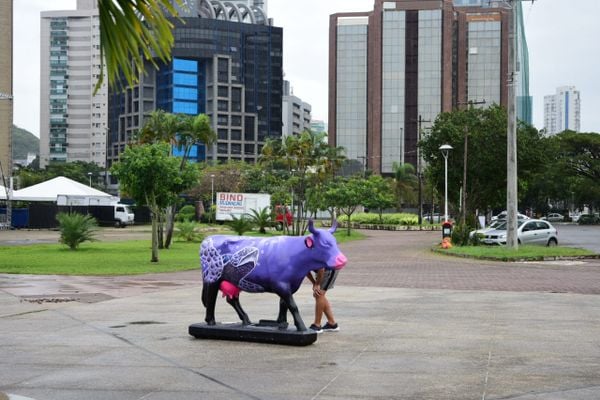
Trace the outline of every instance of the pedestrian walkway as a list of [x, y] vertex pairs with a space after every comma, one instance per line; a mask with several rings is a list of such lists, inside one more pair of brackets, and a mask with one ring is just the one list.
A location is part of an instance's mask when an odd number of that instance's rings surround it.
[[[420, 232], [368, 232], [369, 239], [340, 246], [350, 260], [330, 295], [341, 330], [335, 334], [320, 336], [315, 344], [301, 348], [250, 343], [197, 340], [187, 334], [188, 325], [204, 320], [199, 270], [134, 277], [41, 277], [0, 275], [0, 392], [41, 400], [100, 399], [176, 400], [199, 399], [329, 400], [354, 399], [439, 399], [598, 400], [600, 393], [600, 297], [596, 293], [600, 266], [594, 264], [572, 265], [503, 264], [448, 258], [426, 251], [436, 237]], [[241, 301], [252, 320], [275, 318], [279, 302], [273, 294], [242, 294]], [[314, 304], [309, 285], [304, 285], [295, 297], [305, 322], [311, 321]], [[237, 316], [222, 298], [217, 302], [216, 317], [220, 322], [237, 321]], [[86, 293], [89, 300], [75, 300]], [[65, 301], [53, 301], [62, 293]]]

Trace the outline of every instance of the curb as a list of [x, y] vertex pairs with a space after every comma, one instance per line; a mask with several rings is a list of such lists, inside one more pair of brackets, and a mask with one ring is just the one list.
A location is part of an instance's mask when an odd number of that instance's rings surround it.
[[600, 259], [600, 254], [589, 255], [573, 256], [551, 256], [529, 257], [520, 258], [516, 259], [510, 258], [499, 258], [483, 256], [475, 256], [463, 254], [455, 254], [447, 252], [443, 249], [434, 247], [435, 248], [431, 248], [431, 252], [442, 254], [447, 256], [463, 258], [475, 259], [491, 261], [510, 262], [550, 261], [574, 260], [595, 259]]

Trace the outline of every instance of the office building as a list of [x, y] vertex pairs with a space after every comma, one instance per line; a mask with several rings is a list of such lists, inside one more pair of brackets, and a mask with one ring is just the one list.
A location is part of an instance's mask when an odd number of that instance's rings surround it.
[[325, 121], [319, 120], [312, 120], [310, 126], [311, 131], [314, 133], [318, 133], [327, 132], [327, 125]]
[[180, 13], [182, 21], [173, 19], [175, 42], [172, 51], [172, 61], [166, 64], [161, 64], [158, 70], [148, 63], [145, 74], [141, 76], [139, 84], [124, 91], [115, 91], [110, 93], [109, 122], [109, 164], [117, 160], [120, 153], [132, 139], [135, 132], [143, 126], [145, 118], [155, 109], [160, 109], [173, 113], [183, 113], [193, 115], [204, 113], [210, 117], [213, 129], [217, 134], [217, 143], [209, 148], [200, 142], [192, 149], [191, 160], [221, 162], [232, 160], [255, 162], [266, 140], [270, 138], [282, 138], [282, 29], [271, 25], [265, 13], [258, 7], [249, 7], [242, 3], [198, 1], [188, 1], [188, 8]]
[[298, 135], [304, 131], [311, 129], [311, 105], [303, 101], [298, 97], [293, 94], [289, 81], [284, 81], [284, 91], [282, 101], [282, 112], [283, 136]]
[[10, 177], [12, 172], [12, 156], [11, 151], [13, 112], [13, 99], [12, 95], [13, 91], [12, 80], [12, 35], [13, 21], [12, 0], [5, 0], [0, 2], [0, 165], [1, 169], [0, 174], [0, 184], [5, 185], [9, 184], [8, 180], [3, 182], [2, 177]]
[[576, 132], [580, 132], [580, 93], [574, 86], [564, 86], [556, 89], [556, 94], [544, 96], [544, 129], [546, 135], [554, 135], [562, 132], [566, 130], [571, 130]]
[[101, 71], [99, 24], [97, 0], [77, 0], [77, 10], [41, 12], [40, 97], [40, 166], [44, 167], [50, 163], [81, 161], [95, 163], [100, 166], [105, 166], [106, 158], [107, 109], [107, 86], [105, 82], [94, 96], [94, 89]]
[[[330, 16], [329, 93], [329, 144], [346, 148], [348, 158], [356, 160], [366, 160], [367, 167], [377, 173], [392, 174], [394, 163], [410, 163], [417, 166], [417, 145], [420, 134], [430, 126], [438, 114], [466, 107], [471, 103], [475, 106], [488, 106], [495, 103], [506, 106], [508, 94], [507, 83], [510, 10], [498, 2], [467, 0], [392, 0], [376, 0], [372, 11], [334, 14]], [[523, 97], [528, 98], [528, 79], [523, 79], [519, 83]], [[525, 41], [521, 38], [519, 52], [523, 56], [527, 51]], [[524, 59], [519, 60], [523, 76], [527, 74]]]

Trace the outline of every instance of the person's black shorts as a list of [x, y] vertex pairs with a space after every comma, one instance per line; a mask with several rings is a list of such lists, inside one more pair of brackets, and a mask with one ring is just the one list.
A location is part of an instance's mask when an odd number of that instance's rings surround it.
[[319, 287], [323, 290], [328, 290], [333, 288], [336, 279], [339, 271], [337, 270], [329, 269], [325, 269], [323, 279]]

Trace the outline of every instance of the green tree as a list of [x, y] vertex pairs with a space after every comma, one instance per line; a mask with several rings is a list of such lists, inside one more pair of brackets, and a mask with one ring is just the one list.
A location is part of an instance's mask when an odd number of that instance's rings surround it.
[[309, 131], [304, 131], [301, 135], [289, 136], [282, 140], [269, 140], [263, 148], [260, 160], [261, 166], [269, 168], [271, 174], [280, 178], [280, 183], [286, 192], [292, 193], [293, 211], [295, 215], [292, 233], [294, 235], [302, 235], [306, 229], [308, 208], [307, 203], [307, 190], [311, 187], [320, 187], [327, 180], [332, 179], [344, 160], [342, 148], [331, 149], [325, 140], [326, 134], [313, 134]]
[[409, 163], [405, 163], [401, 164], [394, 162], [392, 166], [397, 200], [397, 205], [398, 211], [401, 211], [404, 203], [414, 203], [416, 198], [415, 194], [415, 190], [418, 183], [417, 177], [415, 173], [415, 169], [413, 165]]
[[363, 204], [366, 199], [372, 194], [369, 191], [369, 187], [364, 178], [356, 176], [354, 177], [344, 179], [340, 178], [336, 180], [336, 182], [329, 185], [325, 196], [327, 204], [335, 204], [342, 214], [346, 215], [347, 219], [347, 233], [349, 237], [351, 233], [351, 216], [356, 210], [359, 205]]
[[396, 204], [396, 199], [394, 195], [394, 191], [392, 185], [388, 179], [386, 179], [379, 175], [372, 175], [365, 181], [368, 194], [363, 200], [362, 205], [372, 210], [376, 210], [379, 216], [380, 223], [383, 223], [383, 210], [394, 207]]
[[[183, 114], [174, 114], [166, 112], [162, 110], [155, 110], [150, 115], [140, 132], [140, 139], [142, 143], [150, 143], [165, 142], [171, 145], [169, 154], [172, 155], [173, 147], [177, 147], [181, 152], [180, 165], [181, 172], [185, 168], [188, 161], [190, 151], [195, 144], [202, 143], [208, 146], [212, 144], [216, 140], [216, 136], [210, 125], [210, 120], [207, 115], [201, 114], [194, 116]], [[172, 240], [177, 203], [176, 202], [167, 206], [166, 213], [166, 233], [164, 243], [164, 248], [169, 248]], [[159, 240], [159, 247], [162, 247], [162, 240]]]
[[236, 217], [235, 215], [231, 215], [232, 219], [228, 224], [240, 237], [247, 231], [251, 231], [254, 225], [253, 221], [249, 218], [243, 215]]
[[[463, 178], [464, 135], [468, 132], [467, 195], [467, 209], [471, 211], [506, 208], [506, 181], [507, 115], [504, 108], [495, 105], [485, 109], [471, 108], [464, 110], [439, 114], [431, 130], [420, 142], [423, 157], [427, 163], [427, 175], [433, 179], [432, 183], [438, 193], [444, 193], [444, 159], [438, 148], [443, 144], [449, 144], [454, 148], [448, 156], [448, 193], [450, 208], [454, 204], [459, 204], [459, 196]], [[518, 127], [517, 139], [518, 189], [522, 199], [528, 186], [533, 182], [538, 171], [544, 168], [544, 149], [540, 133], [533, 127], [520, 123]]]
[[179, 194], [190, 187], [196, 180], [198, 176], [198, 170], [195, 164], [186, 164], [183, 170], [180, 169], [179, 160], [169, 156], [169, 145], [162, 143], [158, 144], [145, 144], [127, 147], [121, 156], [120, 161], [114, 164], [110, 171], [120, 180], [121, 188], [131, 195], [139, 205], [146, 205], [150, 209], [152, 221], [152, 262], [158, 262], [158, 223], [165, 207], [175, 202]]

